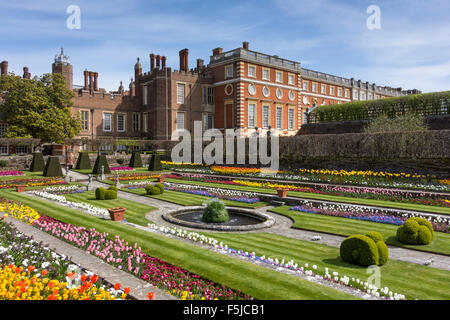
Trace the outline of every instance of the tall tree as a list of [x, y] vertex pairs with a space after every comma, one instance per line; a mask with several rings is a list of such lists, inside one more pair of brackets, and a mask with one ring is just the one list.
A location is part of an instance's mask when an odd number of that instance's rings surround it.
[[64, 76], [57, 74], [45, 74], [39, 78], [35, 77], [29, 80], [11, 74], [0, 76], [0, 120], [8, 123], [7, 131], [5, 137], [16, 138], [37, 138], [45, 142], [63, 143], [64, 139], [68, 138], [72, 138], [81, 131], [80, 119], [72, 115], [71, 107], [73, 106], [73, 100], [74, 95], [72, 91], [66, 88]]

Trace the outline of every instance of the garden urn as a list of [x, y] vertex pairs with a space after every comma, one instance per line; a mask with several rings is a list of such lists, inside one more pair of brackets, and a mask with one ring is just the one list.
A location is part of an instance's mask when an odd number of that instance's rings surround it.
[[279, 197], [284, 198], [287, 196], [288, 189], [277, 188], [277, 192]]
[[125, 211], [126, 211], [126, 208], [119, 207], [117, 208], [109, 208], [108, 210], [111, 220], [115, 221], [119, 221], [123, 220]]

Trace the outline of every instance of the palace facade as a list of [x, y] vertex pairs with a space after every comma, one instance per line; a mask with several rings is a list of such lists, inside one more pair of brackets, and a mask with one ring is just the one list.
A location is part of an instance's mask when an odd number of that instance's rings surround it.
[[[201, 59], [197, 59], [195, 68], [189, 67], [189, 49], [184, 49], [179, 52], [179, 70], [174, 70], [166, 66], [167, 60], [164, 55], [149, 53], [150, 70], [144, 72], [139, 57], [134, 68], [134, 76], [125, 90], [122, 81], [117, 91], [109, 92], [99, 87], [99, 76], [97, 72], [84, 70], [84, 82], [81, 86], [73, 84], [73, 68], [63, 50], [56, 56], [52, 65], [52, 72], [63, 74], [67, 87], [74, 92], [73, 113], [80, 115], [82, 127], [79, 138], [94, 139], [104, 137], [168, 140], [177, 139], [177, 130], [182, 129], [193, 131], [194, 121], [202, 121], [203, 129], [217, 128], [221, 130], [231, 128], [237, 130], [240, 135], [264, 134], [269, 130], [276, 135], [295, 135], [303, 123], [304, 112], [314, 106], [338, 104], [359, 100], [372, 100], [421, 93], [417, 90], [405, 90], [372, 84], [358, 80], [345, 78], [303, 68], [301, 63], [250, 50], [248, 42], [244, 42], [242, 47], [224, 52], [222, 48], [214, 48], [208, 65]], [[1, 74], [8, 74], [8, 61], [3, 61], [0, 66]], [[24, 67], [23, 78], [30, 79], [31, 75], [27, 67]], [[0, 153], [10, 153], [7, 146], [0, 146]], [[0, 124], [0, 137], [6, 129], [7, 124]]]

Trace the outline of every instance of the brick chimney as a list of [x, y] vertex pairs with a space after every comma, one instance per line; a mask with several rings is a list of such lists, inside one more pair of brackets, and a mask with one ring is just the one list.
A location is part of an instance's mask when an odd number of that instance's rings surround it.
[[150, 71], [152, 71], [154, 69], [155, 65], [155, 56], [152, 52], [149, 56], [150, 56]]
[[89, 89], [89, 82], [88, 84], [89, 80], [88, 82], [89, 72], [88, 73], [87, 69], [83, 72], [84, 74], [84, 88], [82, 89], [87, 90]]
[[160, 69], [160, 65], [161, 57], [160, 55], [156, 55], [156, 68], [159, 69]]
[[204, 60], [202, 59], [197, 59], [197, 69], [199, 70], [203, 69], [204, 65]]
[[165, 69], [166, 67], [166, 60], [167, 60], [166, 56], [163, 56], [161, 57], [162, 69]]
[[24, 71], [23, 75], [23, 79], [31, 79], [31, 73], [29, 73], [29, 69], [28, 67], [24, 67], [23, 70]]
[[0, 63], [1, 75], [7, 75], [8, 73], [8, 61], [3, 61]]
[[179, 52], [179, 62], [180, 60], [179, 69], [181, 71], [185, 71], [186, 68], [185, 63], [186, 59], [185, 61], [185, 49], [184, 49], [180, 51]]
[[222, 54], [223, 50], [223, 49], [219, 47], [214, 49], [213, 50], [213, 56], [219, 55]]
[[94, 73], [91, 71], [89, 71], [89, 91], [92, 93], [94, 90], [94, 85], [93, 81]]
[[184, 63], [186, 73], [188, 70], [189, 72], [189, 66], [188, 59], [189, 51], [186, 47], [184, 50], [185, 51], [184, 56], [185, 61]]
[[245, 41], [244, 43], [243, 41], [243, 49], [248, 50], [249, 50], [249, 42]]
[[98, 91], [98, 73], [96, 72], [93, 73], [94, 81], [94, 91]]

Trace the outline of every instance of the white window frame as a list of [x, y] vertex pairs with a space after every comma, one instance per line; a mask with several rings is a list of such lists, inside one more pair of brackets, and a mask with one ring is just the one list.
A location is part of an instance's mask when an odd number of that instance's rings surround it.
[[[80, 115], [81, 121], [82, 131], [89, 131], [90, 129], [89, 123], [90, 115], [90, 111], [88, 110], [80, 110]], [[87, 119], [84, 119], [83, 114], [83, 113], [87, 114]], [[86, 123], [86, 127], [85, 125]]]
[[143, 105], [147, 105], [148, 103], [148, 88], [145, 84], [143, 87]]
[[[276, 106], [275, 123], [276, 129], [281, 130], [283, 126], [283, 107], [281, 106]], [[280, 114], [278, 114], [278, 111], [281, 110]], [[277, 124], [280, 123], [280, 125]]]
[[330, 95], [334, 96], [335, 88], [334, 86], [329, 86], [329, 91]]
[[146, 113], [143, 113], [143, 132], [146, 133], [148, 132], [148, 113], [144, 112]]
[[[234, 69], [232, 64], [230, 65], [226, 65], [225, 68], [225, 78], [233, 78]], [[227, 71], [231, 70], [231, 74]]]
[[[179, 104], [181, 105], [185, 103], [186, 89], [186, 83], [177, 82], [177, 104]], [[180, 89], [182, 87], [183, 92], [181, 95]]]
[[[9, 146], [7, 145], [0, 145], [0, 155], [8, 155], [9, 153]], [[2, 152], [5, 147], [6, 149], [6, 153], [4, 152]]]
[[[262, 128], [268, 128], [270, 124], [270, 105], [265, 104], [265, 105], [262, 106]], [[267, 110], [267, 120], [266, 122], [265, 110]]]
[[[288, 74], [288, 84], [291, 85], [295, 85], [295, 74], [289, 73]], [[292, 81], [289, 80], [293, 79], [292, 80]]]
[[[256, 65], [254, 65], [248, 64], [248, 77], [251, 78], [256, 78], [256, 75], [257, 69]], [[250, 72], [251, 67], [254, 71], [253, 76]]]
[[[177, 121], [176, 125], [177, 130], [183, 130], [185, 129], [186, 119], [186, 113], [184, 112], [179, 112], [181, 111], [177, 112], [177, 118], [176, 116]], [[179, 115], [183, 114], [181, 115], [183, 115], [183, 125], [184, 126], [180, 127]]]
[[[103, 115], [103, 132], [112, 132], [113, 124], [113, 114], [109, 112], [104, 112]], [[110, 116], [109, 117], [109, 129], [106, 128], [106, 115]]]
[[[270, 81], [270, 69], [268, 68], [262, 68], [262, 79], [265, 80]], [[264, 72], [267, 72], [267, 77], [264, 76]]]
[[275, 78], [276, 82], [281, 83], [283, 83], [283, 72], [281, 71], [276, 71], [276, 76]]
[[[117, 132], [125, 132], [126, 130], [126, 113], [117, 113]], [[123, 116], [123, 127], [121, 130], [119, 127], [120, 120], [119, 122], [119, 116]]]
[[302, 89], [308, 91], [309, 86], [309, 82], [307, 81], [303, 81], [303, 84]]
[[321, 94], [326, 94], [326, 85], [325, 84], [321, 84]]
[[[289, 107], [291, 108], [288, 108], [288, 130], [295, 130], [295, 109], [293, 107]], [[290, 116], [292, 111], [292, 120]]]
[[[249, 102], [248, 105], [248, 126], [249, 128], [253, 128], [256, 127], [257, 120], [256, 119], [256, 112], [257, 106], [256, 102]], [[250, 120], [251, 118], [251, 114], [250, 109], [251, 111], [251, 105], [253, 108], [253, 122], [252, 124]]]
[[[132, 127], [134, 132], [140, 132], [141, 130], [141, 114], [138, 112], [133, 112], [132, 115]], [[137, 115], [137, 121], [135, 118]], [[137, 123], [137, 127], [136, 125]]]

